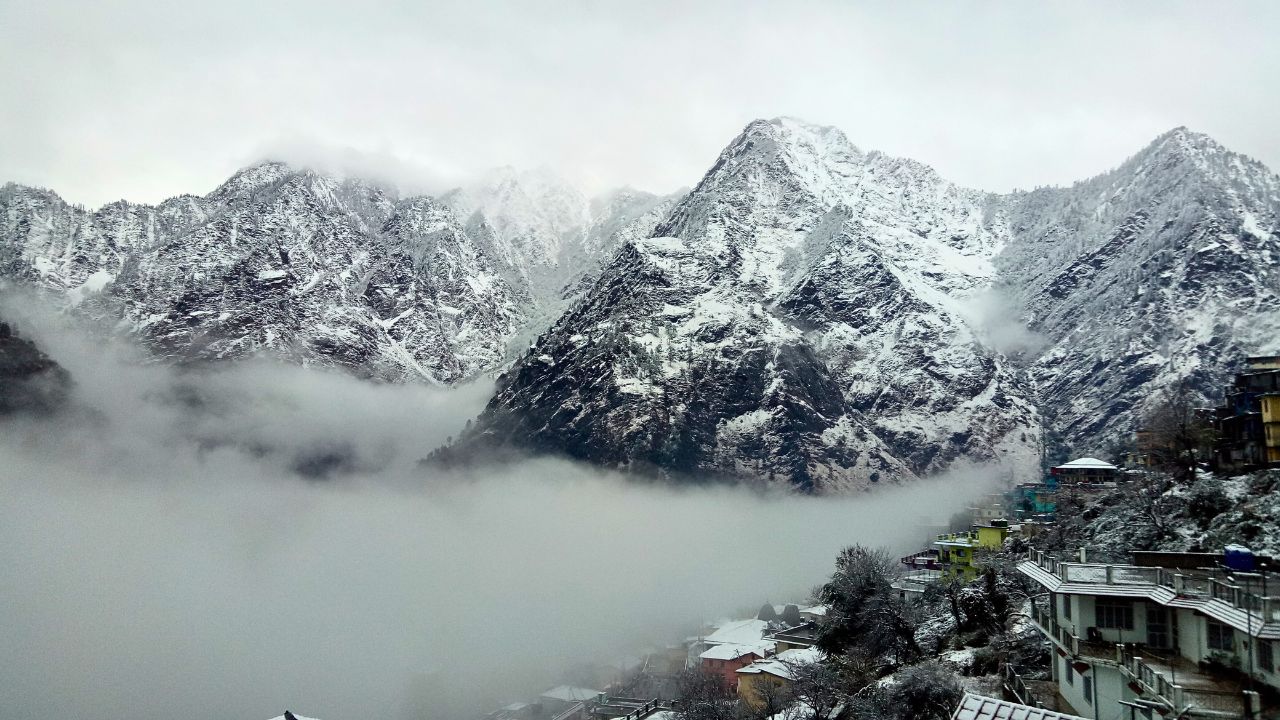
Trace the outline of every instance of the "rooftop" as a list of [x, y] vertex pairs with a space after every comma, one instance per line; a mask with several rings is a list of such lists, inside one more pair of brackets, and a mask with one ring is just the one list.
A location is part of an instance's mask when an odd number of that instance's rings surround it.
[[1070, 469], [1074, 470], [1081, 469], [1117, 470], [1117, 466], [1095, 458], [1089, 457], [1084, 457], [1077, 459], [1056, 467], [1053, 469]]
[[562, 685], [550, 689], [542, 693], [539, 697], [554, 699], [569, 702], [577, 702], [596, 698], [602, 692], [597, 690], [566, 685]]
[[804, 648], [787, 650], [773, 657], [757, 661], [735, 672], [742, 674], [755, 674], [764, 673], [789, 680], [793, 678], [793, 667], [800, 665], [808, 665], [819, 661], [823, 654], [816, 648]]
[[951, 720], [1085, 720], [1077, 716], [1065, 714], [970, 693], [965, 693]]
[[[1257, 574], [1199, 571], [1130, 565], [1066, 562], [1032, 548], [1018, 565], [1018, 570], [1050, 591], [1058, 594], [1142, 598], [1169, 607], [1195, 609], [1207, 616], [1247, 634], [1263, 639], [1280, 639], [1280, 597], [1264, 594], [1266, 578]], [[1270, 581], [1273, 588], [1280, 588], [1280, 582], [1273, 576]]]
[[768, 628], [768, 622], [757, 619], [731, 621], [725, 623], [703, 639], [704, 643], [711, 645], [728, 643], [746, 645], [759, 643], [767, 632]]
[[754, 654], [760, 657], [764, 657], [768, 651], [772, 650], [774, 643], [770, 642], [762, 642], [751, 644], [743, 644], [727, 643], [715, 645], [700, 654], [700, 659], [725, 660], [734, 660], [749, 654]]

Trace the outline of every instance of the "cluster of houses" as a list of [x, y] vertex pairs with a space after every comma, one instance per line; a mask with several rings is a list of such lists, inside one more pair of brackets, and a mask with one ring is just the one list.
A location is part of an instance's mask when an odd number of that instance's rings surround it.
[[1113, 464], [1092, 457], [1083, 457], [1052, 468], [1041, 482], [1020, 484], [1005, 492], [989, 494], [967, 511], [969, 524], [966, 530], [936, 534], [929, 547], [900, 559], [907, 571], [892, 585], [903, 599], [919, 598], [931, 583], [950, 580], [971, 581], [983, 571], [982, 559], [984, 552], [999, 550], [1011, 536], [1031, 540], [1054, 522], [1059, 495], [1066, 494], [1086, 495], [1111, 491], [1131, 479], [1132, 475]]
[[717, 622], [707, 627], [705, 632], [640, 658], [603, 689], [566, 685], [550, 688], [534, 699], [510, 704], [486, 715], [484, 720], [672, 720], [674, 688], [670, 683], [665, 691], [654, 691], [654, 697], [630, 697], [625, 688], [626, 677], [644, 673], [652, 678], [673, 680], [683, 670], [698, 667], [718, 679], [727, 691], [734, 693], [749, 707], [758, 708], [794, 682], [797, 669], [821, 659], [815, 646], [818, 621], [827, 614], [824, 606], [774, 605], [765, 603], [755, 617]]
[[700, 667], [715, 675], [749, 707], [762, 707], [769, 692], [786, 688], [793, 682], [798, 668], [818, 661], [821, 656], [816, 647], [817, 624], [826, 614], [824, 605], [801, 608], [796, 605], [786, 605], [780, 610], [767, 603], [761, 609], [756, 618], [723, 623], [711, 633], [693, 640], [690, 646], [690, 666]]

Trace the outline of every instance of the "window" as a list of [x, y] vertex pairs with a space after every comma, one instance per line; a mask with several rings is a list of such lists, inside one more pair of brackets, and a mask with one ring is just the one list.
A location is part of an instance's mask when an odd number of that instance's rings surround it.
[[1072, 620], [1072, 614], [1071, 599], [1069, 595], [1062, 595], [1062, 617], [1067, 620]]
[[1226, 651], [1234, 651], [1234, 632], [1232, 628], [1224, 624], [1212, 621], [1207, 621], [1207, 633], [1208, 647], [1213, 650]]
[[1132, 600], [1117, 598], [1098, 598], [1095, 605], [1096, 613], [1096, 627], [1103, 628], [1130, 630], [1134, 629], [1134, 616]]
[[1068, 685], [1074, 685], [1074, 671], [1069, 658], [1063, 658], [1064, 674]]
[[1257, 654], [1259, 668], [1267, 672], [1273, 672], [1275, 668], [1273, 650], [1273, 642], [1265, 640], [1257, 641], [1258, 652]]
[[1091, 705], [1093, 704], [1092, 679], [1090, 675], [1082, 675], [1083, 685], [1083, 694], [1085, 701]]
[[1148, 637], [1147, 644], [1154, 648], [1171, 648], [1171, 643], [1169, 621], [1169, 614], [1166, 608], [1148, 603], [1146, 607], [1147, 611], [1147, 633]]

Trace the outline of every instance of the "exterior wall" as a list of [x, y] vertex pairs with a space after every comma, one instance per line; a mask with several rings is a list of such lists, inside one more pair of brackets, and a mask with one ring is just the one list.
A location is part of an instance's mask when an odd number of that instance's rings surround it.
[[[1258, 663], [1258, 657], [1255, 653], [1255, 672], [1257, 677], [1263, 682], [1275, 689], [1280, 689], [1280, 641], [1270, 641], [1272, 650], [1273, 666], [1269, 669], [1261, 667]], [[1266, 641], [1255, 640], [1254, 643], [1256, 645]]]
[[[1100, 664], [1091, 665], [1090, 669], [1084, 672], [1074, 672], [1072, 684], [1067, 682], [1067, 669], [1070, 659], [1055, 654], [1056, 660], [1054, 669], [1058, 685], [1059, 694], [1070, 707], [1073, 713], [1082, 717], [1100, 720], [1130, 720], [1130, 708], [1120, 704], [1120, 700], [1131, 700], [1136, 696], [1127, 686], [1118, 668]], [[1091, 696], [1085, 697], [1086, 676], [1091, 679]]]
[[[1103, 639], [1107, 643], [1143, 644], [1147, 643], [1147, 605], [1142, 599], [1132, 600], [1134, 622], [1132, 630], [1109, 628], [1097, 628]], [[1087, 628], [1097, 627], [1096, 606], [1097, 598], [1090, 596], [1078, 596], [1074, 608], [1074, 622], [1076, 626], [1076, 635], [1083, 639], [1087, 639]]]
[[1197, 663], [1201, 662], [1207, 654], [1207, 637], [1204, 619], [1190, 609], [1179, 609], [1176, 611], [1178, 630], [1178, 649], [1181, 656], [1189, 661]]
[[759, 657], [749, 653], [734, 660], [708, 659], [702, 659], [702, 666], [705, 671], [718, 675], [725, 683], [726, 687], [732, 690], [736, 687], [739, 678], [736, 671], [748, 665]]
[[758, 709], [765, 704], [760, 695], [760, 688], [770, 685], [776, 688], [785, 686], [790, 683], [782, 678], [765, 673], [746, 673], [738, 675], [737, 690], [738, 697], [749, 706]]

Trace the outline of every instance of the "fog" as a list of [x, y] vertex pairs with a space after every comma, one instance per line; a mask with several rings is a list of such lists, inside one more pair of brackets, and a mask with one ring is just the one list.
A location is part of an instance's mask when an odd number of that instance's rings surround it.
[[[800, 601], [829, 574], [836, 550], [855, 541], [906, 550], [920, 542], [925, 520], [940, 521], [986, 487], [981, 471], [853, 498], [809, 498], [716, 487], [677, 489], [547, 457], [453, 476], [421, 472], [415, 462], [480, 411], [489, 388], [480, 384], [453, 390], [368, 384], [340, 375], [260, 361], [216, 368], [178, 370], [157, 363], [11, 297], [0, 301], [0, 313], [67, 367], [75, 378], [74, 409], [56, 418], [0, 420], [0, 693], [6, 718], [265, 719], [289, 710], [326, 720], [350, 718], [456, 717], [527, 697], [561, 680], [581, 680], [583, 664], [611, 662], [680, 639], [703, 623], [767, 601]], [[335, 448], [335, 459], [317, 474], [296, 459]]]
[[959, 312], [970, 325], [976, 329], [986, 344], [998, 352], [1013, 355], [1033, 355], [1044, 348], [1048, 341], [1043, 335], [1031, 329], [1018, 314], [1018, 302], [1006, 293], [997, 288], [990, 288], [967, 299], [959, 308]]

